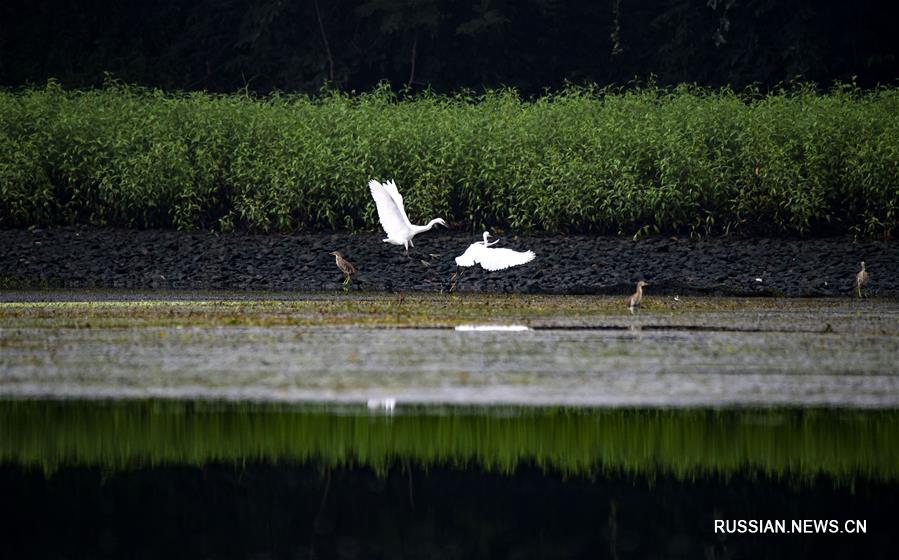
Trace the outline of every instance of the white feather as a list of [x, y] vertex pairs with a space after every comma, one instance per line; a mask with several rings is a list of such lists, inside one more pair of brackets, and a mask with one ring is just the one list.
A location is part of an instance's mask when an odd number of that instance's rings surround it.
[[520, 252], [505, 248], [485, 248], [483, 253], [480, 257], [480, 263], [483, 268], [489, 271], [496, 271], [524, 264], [530, 262], [536, 257], [533, 251]]
[[370, 180], [369, 185], [372, 196], [375, 201], [380, 223], [387, 234], [387, 239], [382, 240], [392, 244], [405, 246], [407, 251], [412, 244], [411, 240], [415, 235], [429, 230], [436, 224], [446, 226], [444, 220], [438, 218], [430, 221], [426, 226], [415, 225], [411, 223], [405, 211], [403, 198], [392, 180], [382, 184], [376, 180]]
[[480, 242], [470, 245], [463, 254], [454, 259], [458, 266], [469, 267], [476, 264], [475, 255], [484, 247]]
[[411, 225], [404, 207], [404, 200], [399, 192], [395, 182], [391, 180], [382, 185], [384, 189], [389, 195], [391, 197], [398, 208], [406, 224]]
[[535, 258], [535, 253], [531, 251], [520, 252], [505, 248], [493, 248], [488, 246], [486, 231], [484, 241], [477, 242], [469, 246], [464, 253], [455, 259], [457, 265], [467, 267], [479, 264], [487, 271], [496, 271], [528, 263]]
[[404, 238], [408, 237], [410, 229], [410, 223], [404, 211], [403, 201], [396, 188], [392, 183], [383, 184], [373, 179], [369, 184], [372, 196], [376, 204], [379, 220], [389, 239], [398, 241], [398, 244], [403, 244]]

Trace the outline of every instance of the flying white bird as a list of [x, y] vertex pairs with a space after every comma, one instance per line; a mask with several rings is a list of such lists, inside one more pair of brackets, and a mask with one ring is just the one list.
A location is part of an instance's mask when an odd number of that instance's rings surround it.
[[403, 198], [399, 193], [394, 181], [389, 181], [383, 184], [376, 180], [370, 180], [369, 187], [376, 204], [379, 220], [387, 235], [383, 241], [392, 244], [405, 246], [407, 255], [410, 246], [414, 246], [411, 240], [416, 234], [431, 230], [436, 223], [446, 227], [445, 221], [439, 218], [431, 220], [426, 226], [413, 225], [408, 218], [404, 206]]
[[505, 248], [490, 248], [500, 240], [489, 242], [490, 233], [485, 231], [483, 235], [483, 241], [479, 241], [469, 246], [463, 254], [455, 258], [456, 264], [463, 267], [469, 267], [479, 263], [485, 270], [492, 271], [501, 270], [531, 262], [535, 257], [535, 253], [531, 251], [520, 252]]

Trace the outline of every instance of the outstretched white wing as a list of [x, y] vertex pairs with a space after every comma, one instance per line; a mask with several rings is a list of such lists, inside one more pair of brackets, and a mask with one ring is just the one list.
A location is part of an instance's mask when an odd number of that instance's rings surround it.
[[483, 268], [489, 271], [496, 271], [524, 264], [531, 261], [536, 257], [533, 251], [520, 252], [505, 248], [484, 248], [478, 256], [478, 260]]
[[375, 180], [370, 180], [369, 185], [372, 196], [375, 201], [380, 223], [387, 234], [389, 238], [402, 238], [408, 230], [410, 223], [405, 213], [402, 198], [393, 181], [383, 184]]
[[463, 254], [455, 258], [455, 261], [458, 266], [468, 267], [473, 266], [477, 262], [479, 255], [483, 250], [484, 246], [480, 241], [469, 246]]
[[411, 223], [408, 219], [404, 206], [404, 200], [399, 192], [395, 182], [391, 180], [382, 185], [387, 192], [394, 201], [407, 225], [411, 225]]

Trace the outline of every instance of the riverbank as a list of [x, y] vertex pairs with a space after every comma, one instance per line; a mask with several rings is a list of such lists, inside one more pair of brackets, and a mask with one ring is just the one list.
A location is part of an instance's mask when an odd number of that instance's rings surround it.
[[[0, 230], [0, 289], [62, 288], [323, 291], [341, 290], [343, 276], [328, 253], [339, 249], [359, 269], [349, 289], [353, 291], [450, 291], [457, 268], [453, 260], [478, 236], [454, 231], [429, 232], [419, 237], [408, 258], [401, 248], [383, 243], [379, 234], [225, 234], [148, 230], [58, 228], [54, 229]], [[584, 236], [507, 236], [499, 232], [501, 247], [535, 250], [536, 260], [522, 267], [491, 273], [477, 267], [466, 270], [454, 289], [464, 292], [576, 294], [627, 294], [639, 278], [651, 282], [647, 293], [810, 297], [851, 295], [859, 260], [865, 260], [871, 276], [867, 294], [893, 297], [899, 295], [899, 243], [838, 237], [807, 239], [715, 237], [697, 240], [659, 236], [634, 240], [628, 237]]]

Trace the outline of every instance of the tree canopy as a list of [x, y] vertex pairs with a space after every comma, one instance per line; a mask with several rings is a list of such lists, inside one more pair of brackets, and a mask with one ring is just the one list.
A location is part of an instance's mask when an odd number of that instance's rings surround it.
[[853, 80], [865, 87], [896, 80], [896, 49], [886, 2], [873, 0], [846, 2], [835, 0], [613, 0], [605, 2], [542, 0], [332, 0], [155, 0], [5, 0], [0, 9], [0, 85], [15, 86], [56, 78], [66, 87], [88, 87], [102, 83], [107, 74], [127, 82], [168, 89], [223, 91], [315, 91], [327, 84], [345, 90], [368, 90], [380, 81], [442, 91], [510, 86], [529, 94], [557, 88], [568, 82], [605, 84], [653, 80], [661, 84], [689, 82], [709, 86], [769, 86], [797, 79], [823, 84]]

